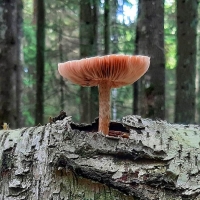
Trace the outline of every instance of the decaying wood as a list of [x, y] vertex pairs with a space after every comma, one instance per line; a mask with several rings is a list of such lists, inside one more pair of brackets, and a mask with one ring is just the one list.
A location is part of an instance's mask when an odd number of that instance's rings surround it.
[[149, 119], [143, 119], [138, 116], [128, 116], [123, 118], [121, 123], [111, 122], [111, 128], [115, 128], [121, 131], [125, 131], [130, 133], [130, 138], [120, 138], [116, 139], [108, 138], [97, 132], [96, 133], [97, 122], [90, 125], [79, 125], [72, 122], [70, 117], [43, 126], [19, 129], [15, 130], [4, 130], [0, 131], [0, 154], [1, 158], [0, 165], [0, 199], [10, 200], [27, 199], [54, 199], [58, 200], [99, 199], [109, 199], [107, 200], [122, 199], [159, 199], [163, 200], [168, 199], [200, 199], [200, 127], [197, 125], [185, 125], [169, 124], [164, 121], [153, 121]]

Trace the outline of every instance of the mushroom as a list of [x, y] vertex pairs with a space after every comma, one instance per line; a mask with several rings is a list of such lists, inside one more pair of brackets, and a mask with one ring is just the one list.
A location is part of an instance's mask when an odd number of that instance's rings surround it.
[[68, 61], [68, 62], [58, 64], [58, 70], [61, 76], [68, 79], [73, 83], [83, 86], [99, 86], [99, 126], [98, 131], [102, 132], [106, 135], [109, 135], [110, 111], [110, 92], [111, 88], [117, 88], [126, 85], [131, 84], [138, 80], [148, 69], [150, 64], [150, 58], [146, 56], [139, 56], [117, 55], [108, 55], [99, 57], [99, 56], [95, 57], [87, 58], [79, 60]]

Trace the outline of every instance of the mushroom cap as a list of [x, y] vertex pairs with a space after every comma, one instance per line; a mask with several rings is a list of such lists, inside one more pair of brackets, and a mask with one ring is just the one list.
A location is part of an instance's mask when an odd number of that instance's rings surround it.
[[134, 83], [136, 81], [148, 70], [150, 63], [150, 58], [146, 56], [142, 56], [140, 55], [136, 56], [122, 55], [117, 55], [113, 54], [113, 55], [100, 56], [70, 61], [63, 63], [58, 63], [58, 70], [61, 75], [69, 80], [73, 83], [83, 86], [95, 86], [99, 85], [102, 81], [107, 80], [110, 82], [111, 88], [115, 88]]

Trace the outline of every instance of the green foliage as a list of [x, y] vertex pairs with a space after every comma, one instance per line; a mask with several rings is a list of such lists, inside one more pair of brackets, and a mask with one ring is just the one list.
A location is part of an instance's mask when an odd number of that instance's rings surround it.
[[[77, 43], [78, 37], [78, 2], [70, 1], [59, 1], [46, 2], [46, 39], [45, 62], [45, 87], [44, 85], [45, 93], [45, 112], [44, 121], [48, 122], [49, 115], [53, 117], [58, 115], [61, 109], [60, 102], [60, 77], [57, 71], [57, 63], [71, 59], [78, 58], [78, 41]], [[33, 8], [33, 0], [24, 0], [24, 5], [23, 42], [24, 71], [23, 80], [24, 89], [23, 96], [23, 108], [24, 124], [27, 126], [34, 125], [35, 109], [35, 81], [36, 59], [36, 27], [33, 21], [34, 17]], [[70, 115], [74, 115], [76, 120], [79, 113], [77, 107], [78, 104], [74, 103], [78, 101], [77, 89], [73, 92], [70, 90], [74, 90], [74, 86], [64, 84], [63, 88], [65, 95], [65, 108], [69, 116]], [[76, 93], [76, 95], [72, 94]]]
[[173, 2], [166, 2], [165, 5], [165, 23], [164, 27], [165, 31], [165, 48], [166, 64], [166, 68], [169, 69], [174, 69], [176, 65], [176, 24], [175, 1]]
[[133, 30], [135, 29], [135, 25], [136, 24], [132, 23], [128, 25], [122, 24], [121, 24], [119, 29], [118, 30], [118, 47], [119, 53], [127, 54], [132, 55], [134, 51], [135, 32]]
[[36, 39], [35, 26], [31, 25], [32, 21], [31, 23], [30, 19], [24, 19], [24, 27], [23, 25], [24, 37], [23, 46], [24, 46], [23, 50], [24, 56], [24, 62], [29, 64], [30, 65], [35, 65], [36, 48]]
[[175, 91], [175, 78], [176, 58], [176, 8], [175, 1], [166, 1], [165, 4], [165, 47], [166, 67], [166, 82], [165, 86], [166, 88], [166, 109], [166, 118], [169, 122], [173, 122], [174, 120], [174, 111]]
[[[48, 121], [49, 116], [53, 117], [58, 115], [61, 109], [61, 90], [63, 90], [64, 98], [64, 109], [67, 113], [67, 115], [72, 115], [74, 121], [79, 121], [79, 110], [80, 100], [78, 92], [79, 90], [79, 86], [72, 84], [67, 81], [63, 84], [57, 70], [57, 63], [75, 59], [79, 59], [79, 1], [67, 0], [68, 1], [57, 0], [50, 1], [46, 1], [46, 39], [45, 62], [45, 111], [44, 122]], [[29, 126], [34, 124], [35, 88], [35, 76], [36, 40], [36, 28], [33, 22], [33, 0], [24, 0], [24, 29], [23, 46], [24, 66], [23, 85], [24, 83], [23, 102], [23, 113], [25, 125]], [[125, 14], [123, 10], [123, 3], [133, 9], [133, 15], [136, 15], [137, 5], [137, 1], [126, 0], [118, 2], [118, 6], [116, 12], [112, 6], [111, 15], [111, 47], [112, 53], [120, 53], [132, 55], [134, 51], [135, 29], [136, 24], [134, 20], [127, 22], [126, 18], [120, 19], [113, 15], [117, 13]], [[174, 88], [174, 69], [176, 65], [176, 42], [175, 5], [175, 1], [166, 1], [165, 6], [165, 46], [166, 60], [167, 76], [166, 80], [167, 96], [167, 106], [169, 110], [167, 117], [171, 117], [173, 110]], [[132, 85], [117, 89], [117, 99], [116, 97], [117, 115], [118, 120], [125, 115], [132, 114]], [[103, 2], [102, 0], [99, 9], [99, 37], [98, 41], [99, 53], [101, 55], [103, 51], [103, 7]]]
[[132, 106], [133, 90], [132, 85], [128, 85], [130, 86], [125, 86], [121, 88], [117, 89], [116, 107], [117, 109], [117, 119], [122, 119], [122, 117], [128, 115], [132, 114]]
[[36, 59], [35, 61], [36, 55], [36, 29], [34, 24], [33, 23], [33, 17], [32, 13], [33, 9], [33, 2], [30, 0], [24, 0], [23, 5], [24, 3], [23, 17], [24, 15], [23, 24], [23, 38], [22, 42], [23, 48], [23, 56], [24, 60], [23, 69], [23, 83], [22, 104], [22, 112], [24, 120], [24, 125], [28, 126], [33, 125], [34, 125], [34, 116], [35, 88], [35, 67]]

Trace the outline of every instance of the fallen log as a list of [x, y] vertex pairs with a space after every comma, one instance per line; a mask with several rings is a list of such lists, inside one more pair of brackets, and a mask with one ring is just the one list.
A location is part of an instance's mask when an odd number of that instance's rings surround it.
[[129, 134], [129, 138], [115, 137], [107, 137], [97, 132], [98, 120], [90, 125], [84, 124], [77, 124], [71, 121], [71, 117], [66, 117], [62, 120], [56, 120], [43, 126], [32, 127], [13, 130], [1, 130], [0, 133], [0, 199], [12, 200], [25, 199], [56, 199], [60, 200], [75, 199], [106, 199], [110, 200], [119, 199], [128, 199], [133, 200], [137, 199], [146, 200], [159, 199], [163, 200], [174, 199], [200, 199], [200, 129], [199, 125], [188, 125], [170, 124], [165, 121], [157, 120], [144, 119], [139, 116], [130, 116], [123, 117], [122, 122], [110, 122], [110, 129], [117, 131], [121, 131]]

